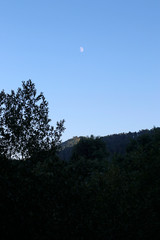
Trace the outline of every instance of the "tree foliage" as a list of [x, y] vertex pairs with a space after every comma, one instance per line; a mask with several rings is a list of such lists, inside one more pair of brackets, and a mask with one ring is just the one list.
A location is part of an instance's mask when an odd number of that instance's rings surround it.
[[74, 146], [72, 156], [71, 158], [72, 160], [80, 158], [88, 159], [92, 159], [92, 160], [96, 159], [100, 160], [107, 159], [105, 158], [109, 155], [108, 154], [105, 143], [98, 137], [94, 137], [92, 134], [91, 137], [85, 138], [81, 138], [81, 140]]
[[58, 146], [61, 141], [61, 136], [64, 129], [64, 120], [57, 122], [56, 128], [50, 125], [50, 120], [48, 116], [49, 111], [48, 107], [48, 103], [45, 98], [42, 92], [38, 95], [36, 90], [35, 85], [30, 79], [26, 82], [22, 81], [22, 88], [18, 88], [17, 92], [12, 90], [10, 94], [6, 94], [4, 90], [1, 91], [0, 96], [0, 150], [2, 154], [9, 158], [18, 159], [25, 159], [41, 151], [50, 151], [54, 149]]
[[92, 137], [79, 142], [70, 161], [63, 162], [55, 154], [49, 157], [45, 157], [43, 161], [39, 161], [39, 158], [34, 161], [12, 161], [8, 160], [4, 157], [0, 156], [0, 203], [1, 239], [21, 238], [25, 239], [42, 240], [58, 239], [65, 240], [71, 239], [84, 240], [89, 239], [106, 240], [117, 240], [121, 239], [128, 240], [146, 240], [151, 239], [156, 240], [160, 239], [160, 133], [160, 129], [158, 128], [147, 132], [133, 140], [129, 146], [126, 155], [118, 156], [108, 160], [105, 150], [99, 139]]

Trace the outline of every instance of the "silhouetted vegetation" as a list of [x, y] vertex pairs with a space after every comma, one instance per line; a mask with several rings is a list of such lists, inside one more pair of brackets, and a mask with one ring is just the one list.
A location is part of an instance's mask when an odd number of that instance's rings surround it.
[[160, 239], [160, 128], [153, 128], [151, 131], [147, 130], [137, 134], [128, 141], [123, 154], [110, 154], [102, 138], [89, 137], [79, 139], [72, 151], [71, 161], [62, 161], [58, 156], [58, 148], [54, 151], [40, 149], [42, 150], [28, 157], [25, 161], [8, 159], [4, 152], [0, 155], [0, 219], [1, 225], [0, 232], [2, 240], [14, 238], [39, 240], [38, 239], [46, 240], [55, 239], [63, 240], [70, 239], [84, 240], [87, 239], [110, 240], [128, 239], [133, 240]]
[[[124, 156], [126, 153], [128, 145], [132, 140], [137, 139], [137, 137], [144, 134], [149, 132], [149, 130], [142, 130], [138, 132], [133, 132], [116, 134], [100, 137], [98, 138], [100, 139], [105, 143], [107, 151], [108, 151], [109, 159], [112, 159], [114, 155], [119, 156]], [[62, 160], [69, 161], [71, 158], [73, 153], [74, 147], [81, 139], [85, 139], [85, 137], [74, 137], [71, 139], [67, 140], [67, 141], [62, 143], [62, 148], [59, 154], [59, 156]]]
[[37, 96], [37, 91], [34, 84], [30, 79], [26, 83], [22, 81], [22, 88], [18, 88], [16, 94], [12, 89], [11, 94], [6, 94], [3, 89], [0, 93], [0, 153], [11, 159], [25, 159], [30, 157], [42, 151], [53, 151], [60, 144], [60, 140], [62, 133], [64, 130], [64, 120], [57, 122], [57, 125], [55, 129], [49, 124], [51, 120], [48, 117], [48, 103], [45, 98], [42, 92]]

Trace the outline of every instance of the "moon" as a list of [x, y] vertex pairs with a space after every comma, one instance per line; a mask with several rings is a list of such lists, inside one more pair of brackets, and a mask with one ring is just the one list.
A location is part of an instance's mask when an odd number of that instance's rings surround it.
[[83, 53], [84, 51], [84, 49], [81, 45], [80, 50], [80, 52]]

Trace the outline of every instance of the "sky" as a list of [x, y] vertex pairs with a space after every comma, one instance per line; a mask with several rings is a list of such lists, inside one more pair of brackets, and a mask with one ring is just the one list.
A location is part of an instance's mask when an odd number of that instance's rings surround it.
[[154, 0], [33, 0], [0, 0], [0, 92], [3, 88], [8, 94], [12, 88], [15, 92], [21, 86], [23, 81], [30, 79], [34, 82], [38, 93], [43, 92], [46, 99], [49, 103], [49, 116], [52, 120], [51, 124], [55, 126], [57, 121], [65, 119], [65, 130], [62, 139], [64, 141], [75, 136], [103, 136], [117, 133], [138, 131], [144, 129], [150, 129], [155, 126], [160, 128], [160, 0]]

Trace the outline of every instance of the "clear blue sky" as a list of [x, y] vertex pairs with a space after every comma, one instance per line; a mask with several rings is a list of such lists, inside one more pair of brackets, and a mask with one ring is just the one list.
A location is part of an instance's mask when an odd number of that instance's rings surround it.
[[[21, 86], [21, 82], [30, 79], [34, 82], [38, 91], [42, 91], [49, 103], [50, 115], [53, 125], [57, 120], [66, 119], [66, 129], [63, 135], [63, 141], [75, 136], [85, 136], [89, 135], [102, 136], [114, 133], [137, 131], [155, 126], [160, 126], [160, 0], [154, 0], [33, 0], [0, 0], [0, 88], [8, 92]], [[81, 47], [85, 48], [83, 52], [79, 51]]]

